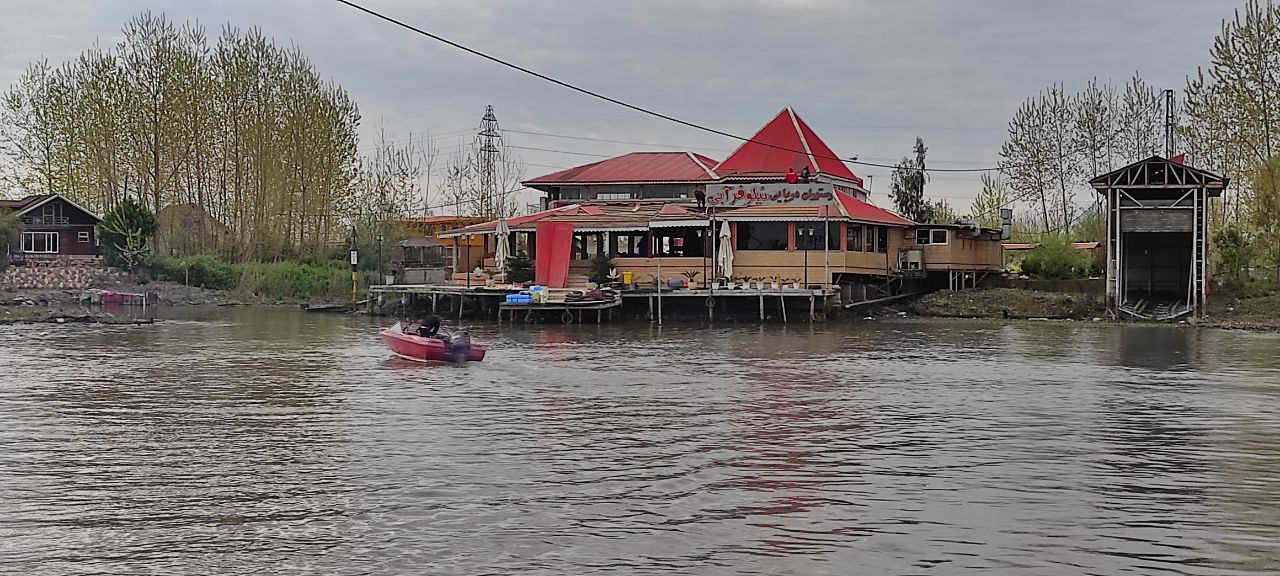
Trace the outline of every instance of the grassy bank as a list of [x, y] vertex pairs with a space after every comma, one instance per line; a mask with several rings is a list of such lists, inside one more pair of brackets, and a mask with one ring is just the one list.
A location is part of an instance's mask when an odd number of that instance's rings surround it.
[[[346, 301], [351, 298], [351, 273], [349, 268], [336, 263], [275, 262], [271, 263], [229, 263], [212, 256], [193, 256], [181, 258], [158, 258], [151, 263], [152, 276], [158, 280], [229, 292], [237, 299], [244, 301], [271, 302], [297, 302]], [[367, 286], [367, 278], [362, 278], [361, 286]]]

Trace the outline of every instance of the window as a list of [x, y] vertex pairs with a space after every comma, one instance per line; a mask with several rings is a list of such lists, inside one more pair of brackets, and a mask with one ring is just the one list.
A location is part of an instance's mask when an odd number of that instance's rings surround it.
[[884, 253], [888, 253], [889, 237], [889, 229], [886, 225], [877, 227], [878, 233], [878, 241], [877, 252]]
[[59, 237], [57, 232], [24, 232], [22, 236], [23, 246], [23, 252], [34, 254], [55, 254], [59, 252]]
[[738, 222], [737, 226], [736, 241], [736, 250], [763, 250], [786, 251], [788, 247], [789, 227], [787, 223], [779, 222]]
[[822, 250], [824, 245], [826, 236], [826, 229], [822, 223], [812, 222], [801, 222], [796, 224], [796, 241], [795, 245], [797, 250]]
[[77, 239], [79, 243], [89, 243], [91, 239], [89, 231], [82, 231], [77, 233]]
[[922, 228], [916, 230], [916, 242], [918, 245], [939, 244], [947, 244], [948, 240], [947, 229], [932, 229]]
[[849, 224], [846, 231], [847, 243], [847, 250], [853, 252], [858, 252], [862, 251], [863, 241], [863, 226], [859, 224]]

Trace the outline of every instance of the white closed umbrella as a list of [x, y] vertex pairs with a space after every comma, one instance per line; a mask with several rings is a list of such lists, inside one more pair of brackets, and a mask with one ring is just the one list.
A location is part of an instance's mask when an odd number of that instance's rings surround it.
[[500, 219], [497, 224], [496, 229], [496, 237], [495, 256], [497, 272], [504, 273], [507, 265], [507, 260], [509, 257], [509, 239], [510, 231], [505, 219]]
[[720, 277], [725, 278], [730, 278], [733, 274], [733, 250], [731, 229], [729, 223], [723, 223], [719, 235], [719, 243], [717, 249], [717, 263], [719, 270]]

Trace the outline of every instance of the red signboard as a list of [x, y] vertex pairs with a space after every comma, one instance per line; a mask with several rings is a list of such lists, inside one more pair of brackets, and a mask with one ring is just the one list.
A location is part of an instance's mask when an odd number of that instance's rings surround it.
[[782, 184], [708, 185], [706, 205], [713, 207], [730, 208], [763, 205], [827, 205], [833, 203], [834, 197], [830, 184]]

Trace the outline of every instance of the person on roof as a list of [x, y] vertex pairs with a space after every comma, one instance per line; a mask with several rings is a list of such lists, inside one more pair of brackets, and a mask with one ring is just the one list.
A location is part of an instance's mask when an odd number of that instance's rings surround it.
[[811, 173], [809, 167], [806, 165], [802, 170], [799, 177], [799, 183], [810, 183]]
[[794, 184], [798, 182], [798, 177], [796, 173], [793, 168], [788, 168], [785, 177], [785, 181], [790, 184]]

